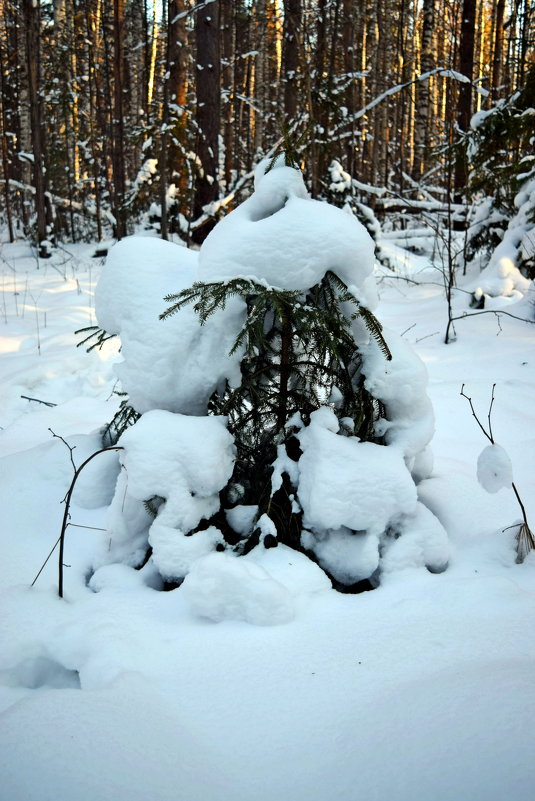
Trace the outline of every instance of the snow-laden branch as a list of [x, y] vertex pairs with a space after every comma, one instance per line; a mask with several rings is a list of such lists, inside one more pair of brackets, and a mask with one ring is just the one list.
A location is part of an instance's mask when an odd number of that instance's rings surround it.
[[204, 2], [199, 3], [193, 7], [177, 14], [170, 22], [169, 25], [174, 25], [178, 21], [200, 11], [203, 8], [217, 1], [215, 0], [204, 0]]
[[[73, 200], [67, 199], [48, 191], [44, 194], [52, 203], [65, 209], [72, 210], [94, 217], [97, 215], [96, 208]], [[12, 179], [7, 179], [8, 188], [14, 188], [34, 195], [36, 190], [34, 186]], [[106, 210], [101, 210], [100, 217], [104, 220], [110, 222], [110, 213]], [[0, 179], [0, 185], [6, 185], [6, 179]]]
[[389, 88], [369, 102], [368, 104], [353, 114], [344, 119], [340, 124], [333, 129], [331, 136], [336, 134], [342, 128], [346, 128], [348, 123], [352, 123], [366, 115], [369, 111], [386, 99], [396, 94], [412, 85], [426, 81], [435, 75], [453, 79], [463, 83], [470, 83], [477, 92], [488, 94], [485, 90], [478, 86], [478, 78], [474, 82], [461, 73], [449, 68], [438, 67], [424, 73], [408, 81]]

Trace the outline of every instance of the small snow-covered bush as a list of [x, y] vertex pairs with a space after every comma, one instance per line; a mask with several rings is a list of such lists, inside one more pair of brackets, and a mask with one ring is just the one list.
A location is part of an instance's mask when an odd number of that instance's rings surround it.
[[[197, 254], [153, 238], [130, 238], [113, 247], [97, 290], [98, 324], [121, 337], [123, 360], [116, 369], [132, 406], [141, 416], [122, 436], [123, 466], [109, 518], [110, 548], [101, 561], [124, 561], [139, 566], [149, 554], [165, 581], [179, 582], [214, 551], [227, 551], [228, 559], [282, 544], [304, 553], [321, 566], [338, 589], [357, 590], [375, 585], [381, 570], [424, 565], [435, 571], [444, 569], [448, 556], [446, 534], [434, 516], [417, 501], [416, 483], [430, 473], [429, 442], [434, 431], [433, 413], [426, 391], [426, 372], [421, 362], [399, 336], [385, 331], [375, 315], [374, 242], [356, 218], [333, 206], [309, 199], [300, 171], [279, 161], [260, 163], [255, 175], [255, 193], [214, 228]], [[220, 560], [225, 569], [214, 586], [231, 582], [245, 573]], [[205, 567], [198, 567], [188, 585], [204, 582]]]
[[472, 117], [470, 134], [467, 138], [468, 154], [472, 164], [470, 187], [474, 200], [467, 233], [466, 254], [468, 260], [485, 268], [474, 283], [475, 301], [484, 304], [484, 296], [504, 296], [518, 301], [530, 287], [530, 280], [535, 278], [535, 174], [534, 137], [535, 66], [527, 71], [524, 87], [507, 98], [501, 99], [490, 109], [478, 112]]

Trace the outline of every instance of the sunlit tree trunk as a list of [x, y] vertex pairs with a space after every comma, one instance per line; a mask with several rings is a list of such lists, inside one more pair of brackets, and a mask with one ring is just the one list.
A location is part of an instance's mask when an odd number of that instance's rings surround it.
[[123, 65], [122, 38], [124, 34], [124, 0], [113, 0], [113, 91], [112, 146], [112, 162], [114, 199], [115, 235], [119, 240], [126, 235], [126, 225], [124, 204], [126, 183], [125, 178], [124, 136], [123, 97]]
[[505, 7], [505, 0], [497, 0], [495, 7], [493, 25], [494, 31], [494, 35], [492, 57], [492, 71], [491, 86], [493, 94], [496, 97], [499, 93], [502, 73], [503, 45], [503, 27]]
[[[195, 218], [201, 217], [204, 208], [218, 197], [218, 160], [220, 121], [220, 57], [219, 0], [200, 8], [196, 14], [195, 28], [197, 52], [195, 73], [196, 77], [197, 106], [196, 117], [198, 129], [198, 144], [197, 153], [200, 159], [202, 171], [197, 180], [193, 211]], [[197, 241], [204, 239], [213, 224], [202, 226], [195, 235]]]
[[301, 39], [302, 17], [302, 9], [301, 0], [284, 0], [284, 22], [282, 56], [282, 76], [284, 87], [283, 104], [285, 120], [288, 124], [294, 121], [297, 115], [298, 101], [299, 56]]
[[[426, 152], [429, 142], [430, 83], [429, 79], [418, 83], [416, 90], [416, 110], [414, 144], [413, 176], [417, 181], [421, 178], [424, 168]], [[427, 73], [434, 68], [433, 36], [435, 19], [435, 0], [424, 0], [422, 10], [422, 30], [420, 60], [420, 73]]]
[[39, 0], [23, 0], [24, 17], [26, 36], [26, 55], [28, 94], [29, 94], [34, 186], [35, 192], [35, 203], [37, 223], [37, 235], [41, 258], [49, 255], [46, 247], [41, 244], [47, 237], [47, 212], [45, 194], [46, 189], [44, 163], [44, 141], [42, 125], [42, 106], [40, 92], [40, 8]]
[[[459, 90], [457, 112], [457, 126], [461, 132], [467, 132], [470, 125], [472, 106], [472, 86], [475, 40], [476, 0], [463, 0], [461, 24], [460, 52], [459, 65], [460, 72], [471, 82], [460, 84]], [[466, 186], [468, 174], [467, 161], [463, 149], [459, 149], [455, 167], [454, 180], [454, 193], [459, 198]]]

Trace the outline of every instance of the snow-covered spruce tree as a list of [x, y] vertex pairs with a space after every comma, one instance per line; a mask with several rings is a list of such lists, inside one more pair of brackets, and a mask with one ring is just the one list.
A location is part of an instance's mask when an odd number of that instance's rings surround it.
[[468, 154], [472, 164], [470, 188], [474, 200], [467, 240], [467, 259], [483, 268], [482, 275], [475, 280], [475, 301], [484, 306], [485, 296], [504, 295], [514, 300], [520, 298], [530, 286], [530, 279], [535, 279], [535, 251], [533, 244], [535, 225], [535, 157], [533, 153], [535, 142], [533, 123], [535, 96], [535, 66], [527, 74], [524, 88], [508, 98], [499, 101], [491, 109], [475, 114], [471, 122], [471, 130], [467, 138]]
[[433, 413], [425, 391], [425, 367], [399, 337], [385, 333], [373, 312], [376, 302], [373, 241], [354, 216], [308, 197], [300, 171], [285, 165], [282, 157], [273, 166], [266, 160], [257, 167], [254, 194], [214, 228], [197, 254], [153, 238], [131, 238], [113, 247], [97, 290], [97, 314], [102, 328], [121, 337], [123, 361], [117, 371], [131, 404], [142, 417], [120, 437], [123, 464], [109, 518], [109, 546], [101, 561], [124, 561], [137, 566], [149, 557], [166, 582], [180, 582], [197, 562], [219, 549], [250, 560], [261, 549], [287, 546], [307, 554], [325, 570], [338, 589], [357, 590], [377, 582], [380, 571], [417, 565], [440, 571], [447, 564], [447, 536], [436, 518], [417, 500], [416, 483], [430, 473], [427, 447], [433, 432]]

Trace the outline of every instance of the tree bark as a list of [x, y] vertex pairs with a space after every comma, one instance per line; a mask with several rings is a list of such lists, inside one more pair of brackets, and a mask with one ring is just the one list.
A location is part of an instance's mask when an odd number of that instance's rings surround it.
[[283, 103], [285, 122], [290, 125], [297, 117], [298, 99], [299, 59], [300, 38], [302, 23], [302, 11], [301, 0], [284, 0], [284, 17], [282, 63], [282, 79], [284, 83], [284, 103]]
[[[198, 218], [203, 214], [204, 208], [218, 198], [218, 162], [220, 119], [220, 59], [219, 0], [200, 8], [196, 15], [195, 28], [197, 51], [195, 76], [196, 74], [198, 143], [197, 153], [201, 163], [201, 172], [197, 180], [193, 208], [194, 217]], [[196, 230], [194, 240], [199, 243], [204, 239], [216, 221]]]
[[114, 193], [114, 205], [113, 212], [115, 219], [115, 234], [118, 240], [126, 236], [126, 224], [124, 203], [126, 183], [125, 178], [124, 145], [123, 92], [123, 64], [122, 41], [124, 29], [124, 0], [113, 0], [113, 103], [112, 136], [112, 162]]
[[[471, 115], [473, 68], [475, 41], [476, 0], [463, 0], [461, 28], [459, 68], [461, 73], [469, 79], [470, 83], [460, 83], [457, 110], [457, 125], [459, 130], [464, 133], [469, 130]], [[454, 193], [456, 200], [460, 200], [467, 183], [468, 175], [468, 168], [466, 156], [463, 148], [459, 148], [455, 166], [454, 183]]]
[[179, 211], [183, 214], [187, 213], [188, 195], [190, 185], [185, 155], [186, 145], [186, 130], [188, 119], [187, 111], [188, 61], [186, 18], [185, 14], [187, 7], [185, 0], [170, 0], [169, 4], [168, 37], [169, 44], [168, 59], [168, 100], [172, 105], [175, 122], [169, 137], [168, 158], [168, 172], [169, 180], [177, 185], [178, 193]]
[[23, 0], [24, 17], [26, 34], [26, 57], [28, 88], [30, 109], [31, 136], [33, 156], [33, 173], [35, 193], [35, 203], [37, 222], [37, 235], [40, 257], [45, 258], [49, 256], [48, 249], [42, 244], [47, 238], [47, 211], [45, 194], [46, 188], [46, 182], [44, 164], [44, 141], [42, 125], [42, 108], [40, 92], [40, 7], [39, 0]]
[[[414, 146], [413, 177], [417, 181], [422, 177], [425, 161], [425, 155], [429, 142], [429, 136], [430, 78], [418, 83], [416, 90], [416, 118], [415, 123]], [[432, 70], [435, 65], [433, 46], [433, 37], [435, 21], [435, 0], [424, 0], [422, 11], [422, 33], [420, 59], [420, 72], [423, 74]]]
[[494, 97], [498, 95], [501, 79], [503, 51], [503, 28], [505, 5], [505, 0], [497, 0], [494, 15], [494, 36], [492, 56], [492, 71], [491, 86]]

